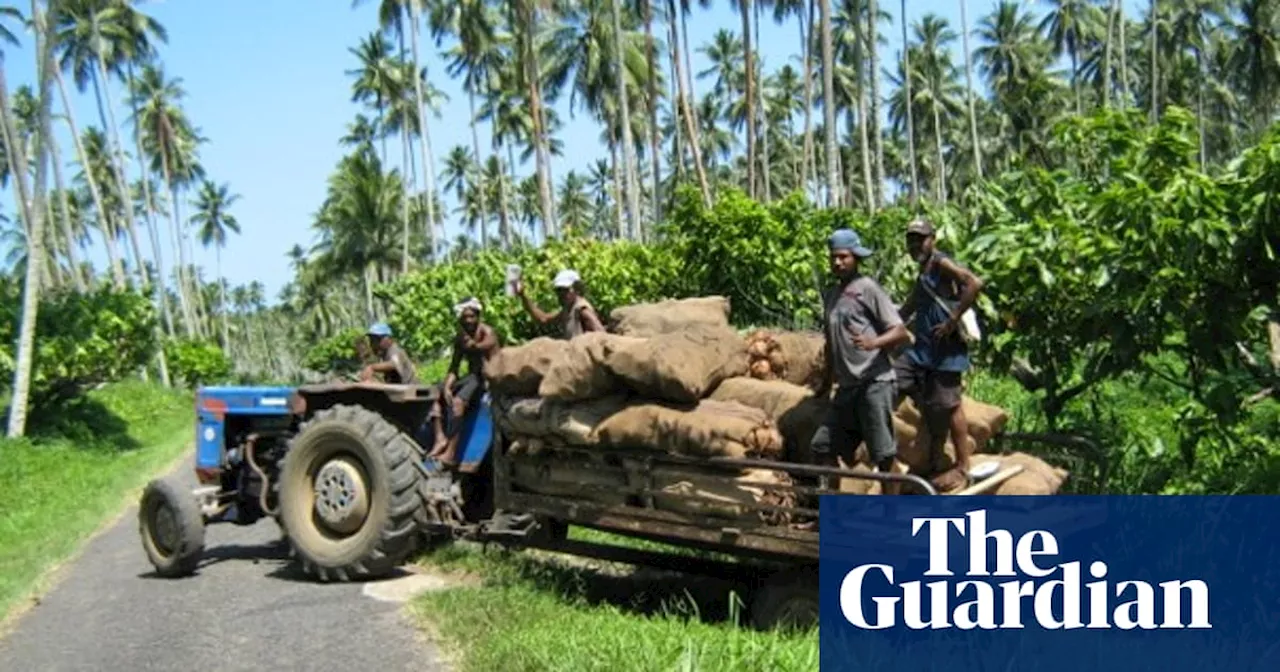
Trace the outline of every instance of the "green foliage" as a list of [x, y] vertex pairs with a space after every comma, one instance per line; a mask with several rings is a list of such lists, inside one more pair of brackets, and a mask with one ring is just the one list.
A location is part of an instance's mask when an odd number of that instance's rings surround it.
[[169, 340], [164, 346], [171, 379], [182, 382], [189, 386], [195, 386], [228, 382], [232, 372], [232, 363], [224, 351], [214, 342], [195, 339]]
[[[148, 298], [131, 291], [118, 291], [107, 285], [83, 295], [67, 291], [48, 293], [41, 297], [37, 320], [31, 391], [36, 406], [60, 398], [70, 397], [87, 386], [123, 378], [143, 368], [154, 355], [157, 344], [155, 336], [156, 319], [152, 304]], [[10, 385], [16, 360], [14, 350], [21, 317], [21, 281], [4, 276], [0, 281], [0, 385]]]
[[377, 295], [391, 304], [390, 324], [411, 354], [421, 360], [446, 355], [457, 325], [452, 306], [469, 296], [476, 296], [485, 306], [484, 320], [495, 328], [505, 344], [518, 343], [540, 334], [554, 334], [554, 326], [539, 327], [524, 311], [518, 298], [506, 296], [504, 289], [505, 267], [512, 262], [523, 267], [527, 295], [546, 310], [557, 309], [550, 281], [561, 268], [574, 268], [583, 277], [587, 295], [603, 318], [616, 306], [680, 295], [682, 263], [664, 245], [649, 246], [628, 242], [609, 243], [580, 239], [551, 242], [537, 249], [524, 248], [508, 253], [496, 250], [481, 251], [471, 261], [437, 265], [413, 273], [377, 290]]
[[0, 511], [4, 512], [0, 533], [0, 622], [27, 592], [39, 587], [43, 573], [71, 555], [84, 539], [123, 506], [122, 502], [156, 472], [173, 463], [190, 444], [194, 412], [192, 395], [187, 391], [170, 390], [154, 385], [135, 381], [111, 384], [90, 391], [55, 409], [32, 409], [27, 439], [0, 439]]
[[357, 374], [367, 362], [372, 361], [372, 355], [368, 352], [367, 341], [364, 332], [364, 327], [351, 327], [329, 338], [322, 340], [307, 350], [303, 364], [309, 370], [341, 377]]
[[[1166, 349], [1180, 350], [1187, 358], [1224, 365], [1223, 346], [1245, 337], [1251, 306], [1233, 286], [1238, 272], [1240, 181], [1234, 174], [1215, 178], [1199, 171], [1193, 118], [1174, 107], [1157, 126], [1143, 126], [1131, 116], [1114, 113], [1065, 123], [1058, 130], [1058, 145], [1074, 147], [1076, 162], [1095, 172], [1031, 169], [1001, 176], [973, 194], [974, 234], [964, 249], [964, 257], [988, 282], [988, 292], [1001, 317], [990, 326], [987, 353], [999, 368], [1021, 356], [1040, 369], [1038, 384], [1045, 390], [1045, 412], [1053, 421], [1067, 402], [1100, 381], [1140, 369], [1146, 357]], [[1217, 412], [1238, 406], [1239, 400], [1223, 398]]]

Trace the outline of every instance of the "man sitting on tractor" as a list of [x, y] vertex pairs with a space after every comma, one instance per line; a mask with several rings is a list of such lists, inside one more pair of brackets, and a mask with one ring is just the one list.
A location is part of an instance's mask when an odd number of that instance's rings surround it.
[[[473, 296], [454, 307], [458, 320], [458, 330], [453, 340], [453, 354], [447, 374], [430, 416], [434, 430], [434, 446], [428, 457], [437, 459], [446, 467], [455, 466], [458, 436], [464, 415], [474, 409], [484, 390], [483, 365], [501, 346], [496, 331], [479, 320], [484, 306]], [[465, 358], [468, 374], [458, 379], [460, 366]]]
[[364, 382], [373, 381], [374, 374], [381, 373], [386, 383], [412, 385], [418, 382], [415, 366], [405, 351], [394, 339], [391, 328], [385, 323], [380, 322], [371, 326], [367, 332], [370, 345], [379, 358], [379, 362], [364, 367], [360, 374], [360, 380]]

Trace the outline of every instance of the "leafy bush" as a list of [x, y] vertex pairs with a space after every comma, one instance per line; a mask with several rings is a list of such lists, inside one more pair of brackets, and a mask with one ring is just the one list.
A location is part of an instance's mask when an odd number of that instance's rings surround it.
[[[135, 292], [118, 290], [105, 286], [88, 293], [52, 292], [40, 297], [32, 372], [31, 394], [35, 406], [72, 396], [87, 386], [121, 379], [142, 369], [154, 355], [158, 346], [155, 333], [156, 317], [150, 300]], [[0, 277], [0, 385], [9, 386], [16, 364], [15, 349], [21, 314], [21, 281], [10, 277]]]
[[194, 386], [228, 382], [232, 372], [232, 363], [220, 346], [210, 341], [189, 339], [169, 340], [164, 346], [171, 379], [184, 382], [187, 386]]
[[364, 327], [351, 327], [336, 335], [321, 341], [308, 349], [302, 364], [309, 370], [338, 377], [344, 377], [358, 373], [367, 361], [371, 361], [372, 356], [367, 350]]
[[553, 241], [537, 249], [525, 248], [509, 253], [493, 250], [481, 252], [471, 261], [437, 265], [406, 276], [376, 292], [391, 304], [390, 324], [411, 354], [422, 361], [445, 355], [457, 326], [452, 307], [468, 296], [477, 296], [485, 307], [484, 320], [495, 328], [505, 344], [518, 343], [540, 334], [553, 334], [553, 327], [540, 328], [524, 311], [518, 298], [506, 296], [504, 286], [506, 264], [515, 263], [523, 268], [527, 295], [548, 311], [556, 308], [550, 282], [561, 268], [575, 268], [583, 278], [587, 296], [604, 318], [616, 306], [680, 295], [682, 264], [668, 246], [626, 242], [606, 243], [584, 239]]

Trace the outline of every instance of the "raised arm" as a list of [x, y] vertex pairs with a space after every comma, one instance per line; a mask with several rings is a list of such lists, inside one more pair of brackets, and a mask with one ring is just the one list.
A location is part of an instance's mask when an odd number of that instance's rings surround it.
[[547, 324], [559, 318], [561, 311], [557, 311], [554, 313], [548, 313], [540, 309], [527, 295], [522, 281], [517, 281], [515, 285], [515, 292], [520, 298], [525, 309], [535, 321], [541, 324]]

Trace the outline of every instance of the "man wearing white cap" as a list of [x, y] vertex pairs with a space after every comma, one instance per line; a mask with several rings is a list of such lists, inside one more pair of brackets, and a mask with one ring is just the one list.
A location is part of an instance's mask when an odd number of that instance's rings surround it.
[[[458, 436], [464, 416], [476, 407], [476, 403], [484, 392], [484, 365], [501, 346], [496, 330], [481, 321], [483, 306], [477, 298], [470, 297], [453, 307], [458, 320], [458, 330], [453, 340], [452, 357], [440, 394], [429, 415], [434, 431], [434, 443], [429, 457], [437, 459], [446, 467], [454, 467]], [[467, 364], [467, 375], [459, 377], [462, 362]]]
[[571, 269], [563, 269], [555, 277], [552, 282], [562, 308], [555, 313], [547, 313], [539, 308], [525, 293], [522, 281], [515, 282], [514, 291], [521, 299], [526, 310], [534, 320], [541, 324], [555, 323], [559, 324], [566, 339], [570, 339], [587, 332], [606, 330], [593, 307], [583, 295], [583, 289], [581, 279], [578, 273]]

